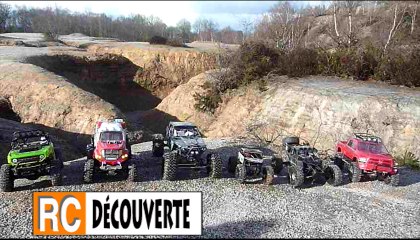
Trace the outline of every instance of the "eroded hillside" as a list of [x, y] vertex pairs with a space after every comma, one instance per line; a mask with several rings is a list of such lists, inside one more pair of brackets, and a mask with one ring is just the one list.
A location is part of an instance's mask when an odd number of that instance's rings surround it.
[[[203, 91], [202, 86], [205, 81], [211, 81], [211, 72], [199, 74], [216, 66], [217, 52], [221, 49], [216, 46], [205, 48], [196, 43], [190, 48], [175, 48], [164, 46], [154, 46], [144, 43], [94, 42], [84, 39], [85, 49], [67, 46], [42, 48], [8, 46], [2, 47], [0, 70], [0, 96], [10, 109], [2, 111], [1, 117], [49, 128], [68, 135], [73, 143], [83, 145], [79, 139], [87, 138], [91, 132], [94, 122], [100, 118], [108, 118], [116, 116], [125, 116], [136, 130], [140, 128], [148, 133], [161, 132], [169, 120], [185, 120], [195, 122], [204, 132], [206, 136], [216, 138], [246, 136], [248, 126], [257, 123], [265, 124], [274, 132], [299, 135], [321, 149], [332, 148], [337, 140], [347, 138], [352, 132], [369, 130], [382, 137], [391, 151], [400, 154], [407, 150], [420, 156], [418, 131], [420, 133], [420, 94], [415, 90], [376, 83], [360, 82], [328, 77], [310, 77], [299, 79], [276, 76], [269, 78], [268, 90], [262, 92], [255, 86], [250, 86], [236, 90], [224, 95], [222, 103], [214, 115], [198, 112], [195, 108], [194, 94]], [[72, 46], [80, 46], [73, 42]]]
[[334, 143], [340, 139], [344, 140], [354, 132], [364, 132], [369, 131], [382, 137], [390, 151], [400, 155], [407, 150], [420, 156], [419, 138], [420, 126], [420, 92], [413, 90], [375, 83], [358, 82], [336, 78], [316, 76], [299, 79], [292, 79], [282, 76], [277, 76], [270, 78], [267, 91], [262, 92], [255, 86], [251, 86], [234, 91], [224, 96], [223, 101], [214, 115], [198, 112], [194, 107], [194, 93], [203, 91], [201, 87], [205, 82], [211, 80], [211, 74], [200, 74], [176, 89], [158, 105], [157, 109], [180, 119], [195, 122], [203, 129], [206, 136], [214, 138], [248, 136], [246, 129], [256, 123], [264, 124], [267, 132], [299, 135], [311, 143], [316, 142], [316, 147], [323, 149], [334, 149]]

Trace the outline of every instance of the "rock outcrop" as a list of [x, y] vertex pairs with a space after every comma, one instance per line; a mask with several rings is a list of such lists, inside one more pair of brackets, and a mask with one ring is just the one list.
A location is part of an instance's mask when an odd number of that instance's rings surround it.
[[178, 48], [163, 46], [159, 46], [137, 43], [128, 44], [118, 43], [113, 44], [98, 44], [87, 47], [87, 51], [95, 55], [110, 54], [120, 55], [128, 59], [140, 68], [134, 80], [141, 86], [149, 90], [155, 95], [161, 98], [165, 97], [177, 86], [186, 82], [192, 77], [197, 75], [205, 71], [215, 68], [216, 64], [216, 54], [214, 53], [200, 51], [194, 48]]
[[386, 145], [391, 152], [398, 155], [407, 150], [420, 157], [420, 103], [420, 91], [377, 83], [358, 82], [330, 77], [310, 77], [299, 79], [292, 79], [282, 76], [277, 76], [270, 79], [268, 85], [268, 90], [262, 92], [258, 90], [257, 86], [250, 86], [233, 91], [225, 95], [221, 104], [214, 115], [198, 112], [194, 107], [194, 93], [203, 91], [201, 86], [210, 79], [209, 73], [205, 73], [192, 78], [189, 82], [179, 86], [157, 106], [157, 110], [176, 117], [181, 120], [191, 121], [196, 123], [204, 132], [206, 136], [216, 138], [246, 136], [248, 127], [256, 123], [262, 123], [270, 131], [286, 135], [299, 135], [311, 143], [316, 143], [316, 147], [320, 149], [334, 149], [335, 141], [347, 139], [354, 132], [364, 132], [369, 131], [382, 137]]
[[36, 123], [49, 127], [72, 133], [89, 134], [91, 133], [95, 122], [100, 118], [111, 118], [117, 116], [122, 116], [122, 114], [115, 106], [88, 92], [84, 91], [72, 84], [68, 82], [63, 78], [33, 65], [14, 62], [0, 63], [0, 95], [7, 99], [10, 103], [14, 112], [21, 118], [22, 123]]

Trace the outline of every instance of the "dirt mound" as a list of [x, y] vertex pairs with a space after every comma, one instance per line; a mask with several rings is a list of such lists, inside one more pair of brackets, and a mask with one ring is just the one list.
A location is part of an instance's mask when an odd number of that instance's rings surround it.
[[216, 66], [216, 55], [213, 53], [201, 52], [194, 49], [186, 48], [159, 47], [146, 44], [124, 44], [119, 43], [115, 44], [98, 44], [87, 47], [88, 52], [95, 55], [110, 54], [120, 55], [130, 60], [134, 64], [141, 68], [134, 80], [141, 86], [152, 92], [156, 96], [163, 98], [167, 96], [171, 91], [179, 85], [186, 82], [192, 77], [205, 71], [212, 69]]
[[8, 99], [14, 111], [21, 119], [22, 123], [33, 123], [50, 128], [57, 129], [58, 133], [72, 138], [71, 140], [78, 145], [83, 145], [83, 141], [78, 141], [87, 139], [85, 134], [91, 134], [94, 125], [97, 120], [101, 118], [110, 118], [124, 115], [115, 106], [88, 92], [84, 91], [72, 84], [68, 82], [63, 78], [30, 64], [16, 63], [0, 63], [0, 95]]
[[319, 77], [311, 77], [299, 79], [290, 79], [286, 77], [276, 77], [270, 80], [267, 91], [260, 92], [256, 86], [250, 86], [235, 91], [223, 97], [223, 102], [219, 107], [214, 115], [195, 111], [193, 93], [202, 91], [201, 85], [210, 79], [209, 74], [200, 74], [176, 89], [158, 105], [157, 109], [181, 120], [186, 120], [194, 122], [203, 130], [206, 136], [215, 138], [228, 137], [247, 136], [247, 127], [256, 123], [267, 124], [269, 131], [278, 131], [283, 128], [282, 134], [288, 135], [292, 134], [299, 135], [310, 142], [316, 142], [316, 147], [323, 149], [333, 149], [336, 141], [348, 138], [353, 132], [369, 130], [382, 137], [389, 150], [398, 155], [402, 154], [406, 149], [420, 156], [420, 139], [417, 133], [420, 132], [420, 92], [403, 88], [394, 87], [384, 84], [348, 81], [343, 79]]

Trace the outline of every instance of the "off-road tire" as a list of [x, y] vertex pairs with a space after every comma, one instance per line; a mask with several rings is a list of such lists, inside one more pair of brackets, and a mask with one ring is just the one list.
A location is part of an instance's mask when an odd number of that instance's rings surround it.
[[274, 171], [274, 173], [279, 174], [283, 168], [283, 163], [282, 158], [277, 157], [273, 157], [272, 162], [271, 164]]
[[235, 178], [241, 183], [245, 183], [246, 174], [245, 170], [245, 166], [244, 165], [240, 163], [241, 164], [237, 164], [235, 172]]
[[162, 157], [164, 153], [164, 147], [163, 145], [158, 147], [155, 147], [155, 145], [153, 142], [152, 153], [154, 157]]
[[177, 161], [176, 156], [177, 158], [177, 152], [175, 151], [170, 151], [172, 152], [165, 153], [163, 157], [164, 157], [163, 175], [161, 179], [171, 181], [175, 180], [176, 176], [177, 165]]
[[343, 176], [341, 169], [336, 165], [329, 165], [326, 170], [327, 171], [327, 175], [326, 178], [328, 184], [334, 186], [338, 186], [342, 184], [342, 174]]
[[210, 158], [211, 160], [211, 166], [209, 176], [212, 178], [221, 178], [222, 176], [222, 160], [219, 154], [215, 153], [213, 153]]
[[137, 165], [135, 163], [131, 163], [128, 168], [128, 172], [127, 181], [130, 182], [134, 182], [138, 181], [138, 172]]
[[86, 158], [89, 159], [93, 159], [93, 155], [94, 149], [93, 144], [88, 144], [86, 147]]
[[0, 191], [3, 192], [9, 192], [13, 191], [14, 183], [13, 175], [12, 173], [11, 166], [7, 164], [3, 164], [0, 169]]
[[264, 184], [269, 185], [271, 185], [273, 183], [274, 173], [274, 169], [270, 166], [265, 166], [263, 169], [263, 180]]
[[64, 160], [62, 152], [60, 148], [54, 148], [55, 155], [57, 160], [58, 160], [60, 164], [59, 165], [61, 169], [64, 167], [64, 163], [63, 165]]
[[384, 178], [384, 183], [388, 185], [394, 186], [395, 187], [399, 185], [399, 173], [398, 173], [394, 175], [389, 175]]
[[360, 182], [362, 176], [362, 172], [360, 168], [358, 166], [356, 162], [351, 162], [350, 166], [346, 165], [348, 166], [348, 176], [350, 181], [353, 182]]
[[54, 186], [61, 186], [62, 184], [62, 167], [63, 163], [59, 160], [61, 159], [56, 159], [51, 161], [51, 170], [50, 175], [51, 185]]
[[287, 138], [283, 138], [282, 143], [283, 141], [283, 145], [288, 144], [299, 144], [300, 139], [298, 138], [300, 137], [285, 137]]
[[288, 167], [288, 174], [289, 182], [292, 186], [296, 188], [302, 186], [304, 182], [304, 176], [303, 167], [298, 165], [292, 165]]
[[153, 136], [152, 147], [152, 155], [155, 157], [162, 157], [164, 154], [164, 146], [163, 142], [158, 146], [156, 147], [155, 145], [156, 141], [161, 141], [163, 140], [163, 136], [160, 134], [158, 134]]
[[88, 159], [85, 163], [84, 168], [84, 172], [83, 179], [85, 183], [93, 183], [94, 179], [95, 169], [95, 160], [93, 159]]
[[236, 169], [237, 163], [238, 165], [238, 160], [237, 156], [230, 156], [228, 160], [228, 172], [234, 174]]
[[131, 144], [127, 143], [128, 156], [128, 160], [131, 160], [132, 159], [132, 155]]

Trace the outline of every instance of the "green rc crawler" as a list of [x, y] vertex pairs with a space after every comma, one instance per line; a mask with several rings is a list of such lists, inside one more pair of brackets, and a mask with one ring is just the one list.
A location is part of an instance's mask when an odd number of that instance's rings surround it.
[[61, 171], [63, 167], [63, 160], [59, 149], [55, 148], [47, 133], [37, 130], [32, 131], [28, 131], [14, 132], [11, 145], [11, 150], [8, 154], [7, 159], [7, 163], [2, 165], [0, 169], [0, 191], [7, 192], [13, 191], [15, 179], [24, 178], [31, 180], [35, 180], [42, 176], [49, 175], [53, 186], [58, 186], [62, 184], [62, 176]]

